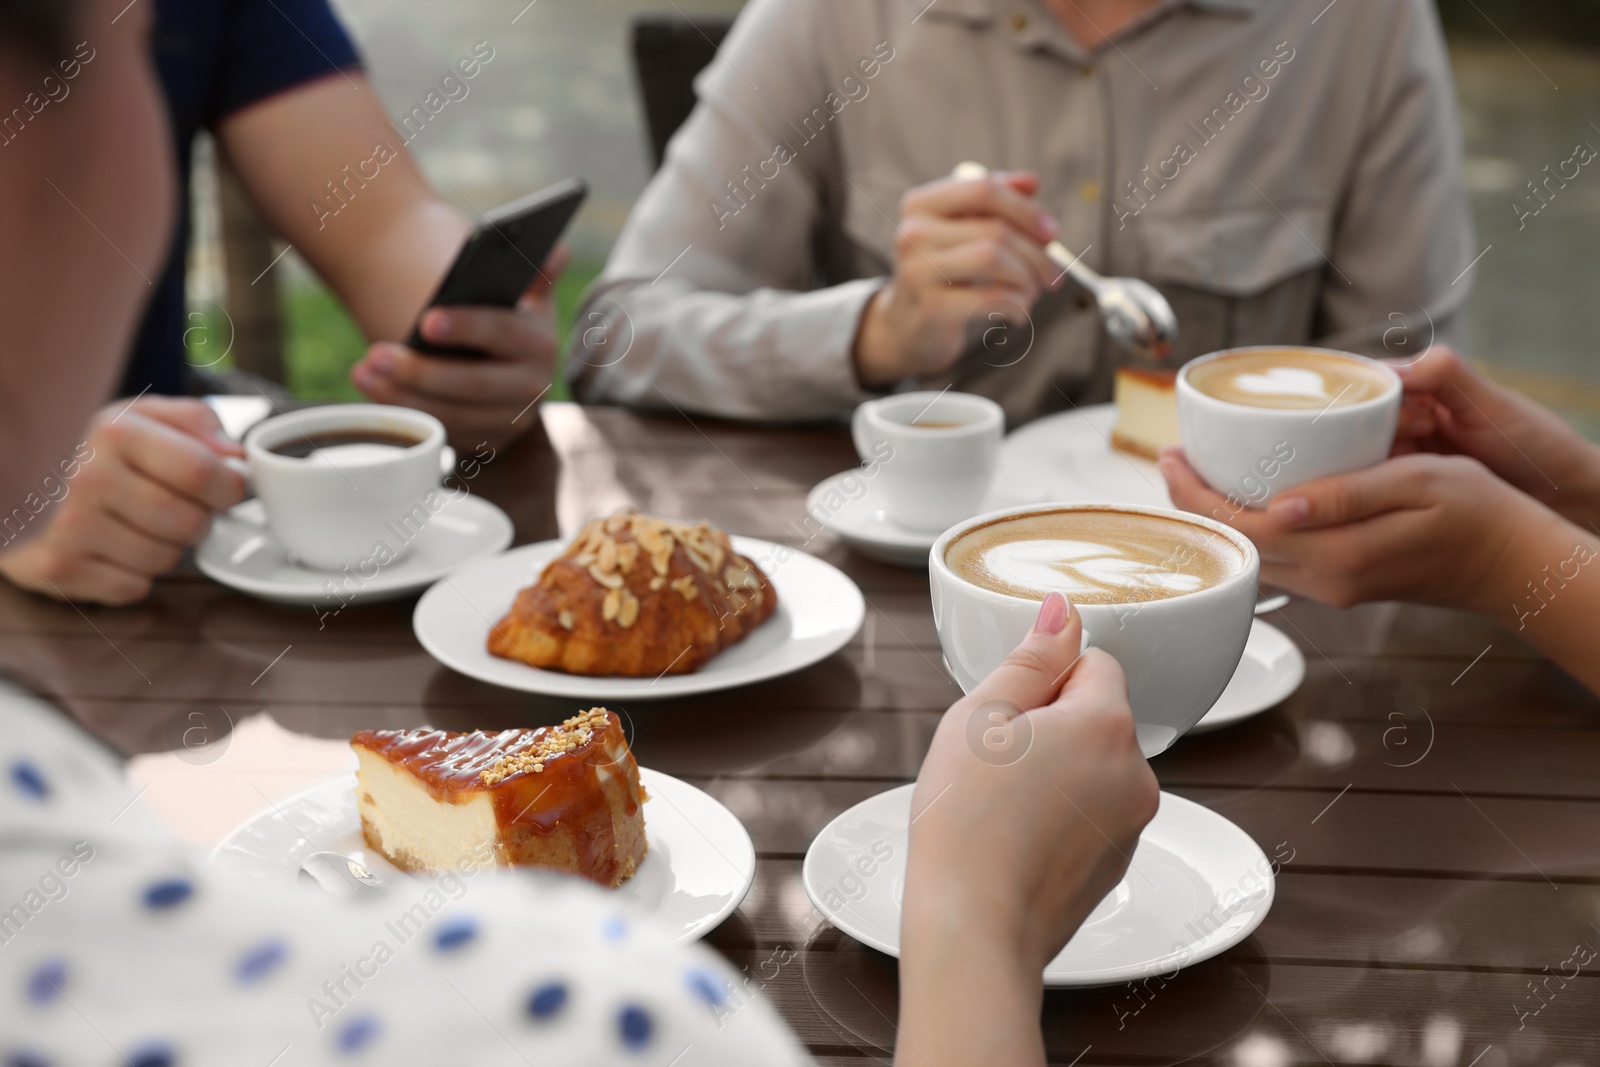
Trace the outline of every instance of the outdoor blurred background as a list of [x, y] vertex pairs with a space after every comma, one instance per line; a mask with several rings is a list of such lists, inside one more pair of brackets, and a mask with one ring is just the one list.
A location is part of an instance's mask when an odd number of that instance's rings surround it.
[[[369, 72], [392, 116], [410, 110], [480, 41], [495, 52], [462, 101], [450, 103], [409, 146], [436, 185], [467, 208], [487, 209], [568, 175], [585, 177], [593, 191], [569, 238], [575, 256], [558, 292], [565, 317], [601, 264], [650, 172], [649, 152], [626, 40], [630, 19], [640, 11], [734, 14], [740, 0], [460, 0], [422, 5], [414, 0], [333, 0], [364, 53]], [[1452, 51], [1466, 137], [1467, 167], [1481, 251], [1473, 302], [1473, 356], [1495, 376], [1558, 408], [1600, 440], [1600, 168], [1589, 165], [1520, 230], [1512, 203], [1545, 168], [1569, 159], [1579, 141], [1600, 149], [1600, 0], [1439, 0]], [[286, 372], [290, 387], [305, 397], [354, 398], [345, 373], [364, 347], [353, 325], [291, 251], [273, 271], [284, 310]], [[203, 313], [228, 305], [207, 152], [201, 151], [190, 298]], [[194, 354], [196, 363], [213, 363], [214, 348]], [[195, 331], [195, 345], [216, 332]]]

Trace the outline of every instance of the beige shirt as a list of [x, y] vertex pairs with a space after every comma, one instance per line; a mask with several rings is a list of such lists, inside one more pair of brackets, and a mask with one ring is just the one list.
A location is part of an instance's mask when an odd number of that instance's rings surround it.
[[[753, 418], [803, 418], [833, 415], [864, 399], [850, 356], [863, 306], [892, 272], [900, 196], [966, 160], [1039, 174], [1039, 200], [1061, 220], [1063, 243], [1098, 271], [1147, 279], [1166, 295], [1180, 320], [1179, 360], [1238, 344], [1310, 342], [1380, 354], [1414, 352], [1431, 339], [1466, 346], [1465, 306], [1476, 249], [1462, 174], [1461, 140], [1448, 61], [1431, 2], [1417, 0], [1168, 0], [1091, 54], [1034, 0], [752, 0], [698, 86], [700, 101], [634, 211], [574, 330], [568, 370], [579, 399]], [[1069, 282], [1034, 305], [1030, 325], [1008, 331], [975, 320], [971, 348], [951, 372], [916, 385], [972, 391], [1000, 400], [1013, 424], [1078, 402], [1106, 400], [1118, 356], [1085, 296]]]

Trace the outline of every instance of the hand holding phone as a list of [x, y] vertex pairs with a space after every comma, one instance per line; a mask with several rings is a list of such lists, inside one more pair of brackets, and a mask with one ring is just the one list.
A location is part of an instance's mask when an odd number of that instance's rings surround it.
[[[515, 307], [522, 293], [528, 288], [587, 195], [587, 185], [580, 179], [569, 179], [507, 204], [487, 214], [484, 222], [470, 235], [425, 308], [459, 306]], [[435, 344], [421, 337], [420, 316], [406, 343], [416, 351], [433, 356], [462, 359], [485, 359], [487, 354], [478, 348]]]

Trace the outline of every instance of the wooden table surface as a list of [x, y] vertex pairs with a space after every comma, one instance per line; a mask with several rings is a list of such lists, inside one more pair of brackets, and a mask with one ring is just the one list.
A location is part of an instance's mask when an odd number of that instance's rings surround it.
[[[1187, 739], [1153, 762], [1163, 787], [1225, 814], [1282, 863], [1272, 913], [1245, 943], [1140, 996], [1127, 987], [1048, 993], [1043, 1016], [1052, 1062], [1085, 1066], [1198, 1062], [1260, 1067], [1331, 1063], [1479, 1067], [1600, 1064], [1600, 742], [1595, 699], [1504, 631], [1459, 614], [1381, 604], [1344, 612], [1298, 601], [1274, 619], [1308, 659], [1305, 684], [1280, 707], [1229, 730]], [[941, 712], [960, 693], [941, 666], [924, 573], [871, 562], [802, 524], [805, 493], [816, 481], [855, 463], [846, 433], [832, 429], [767, 428], [550, 404], [541, 434], [492, 458], [470, 485], [513, 515], [519, 543], [556, 537], [586, 516], [628, 502], [661, 515], [707, 518], [730, 531], [802, 546], [848, 572], [868, 598], [866, 626], [843, 652], [797, 676], [710, 697], [629, 706], [639, 763], [682, 777], [714, 793], [744, 821], [756, 844], [759, 871], [749, 898], [709, 940], [769, 995], [822, 1064], [884, 1061], [893, 1042], [895, 962], [832, 930], [810, 906], [799, 881], [806, 846], [828, 820], [860, 800], [913, 778]], [[494, 728], [555, 722], [574, 705], [491, 688], [434, 664], [411, 635], [412, 599], [328, 616], [255, 602], [186, 571], [161, 582], [148, 604], [126, 610], [79, 609], [0, 589], [0, 668], [56, 702], [130, 757], [150, 802], [202, 845], [273, 799], [340, 766], [352, 731], [370, 727]]]

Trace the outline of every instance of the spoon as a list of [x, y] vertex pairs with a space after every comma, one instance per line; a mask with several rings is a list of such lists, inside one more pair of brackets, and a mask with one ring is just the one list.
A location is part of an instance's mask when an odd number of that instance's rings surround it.
[[382, 879], [358, 861], [341, 853], [326, 851], [315, 851], [308, 854], [303, 861], [298, 874], [299, 881], [305, 884], [314, 885], [341, 899], [364, 899], [385, 895], [389, 887]]
[[[1086, 265], [1056, 239], [1045, 246], [1046, 255], [1095, 298], [1107, 332], [1114, 340], [1135, 355], [1152, 360], [1166, 360], [1178, 335], [1178, 323], [1170, 304], [1154, 287], [1140, 279], [1103, 276]], [[966, 160], [955, 167], [951, 175], [959, 180], [986, 177], [990, 171], [982, 164]]]

